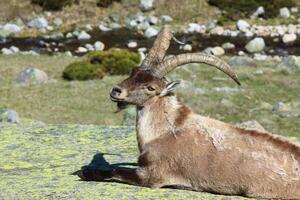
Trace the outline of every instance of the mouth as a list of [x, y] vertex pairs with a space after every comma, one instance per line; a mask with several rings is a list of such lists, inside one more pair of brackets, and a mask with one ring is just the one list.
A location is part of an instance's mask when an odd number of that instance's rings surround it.
[[117, 111], [116, 109], [115, 113], [121, 112], [120, 111], [127, 108], [128, 103], [125, 102], [124, 99], [117, 98], [111, 95], [110, 96], [110, 97], [112, 101], [117, 103]]

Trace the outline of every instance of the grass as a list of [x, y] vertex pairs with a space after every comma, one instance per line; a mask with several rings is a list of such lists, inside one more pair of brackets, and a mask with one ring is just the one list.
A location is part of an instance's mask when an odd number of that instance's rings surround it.
[[[114, 103], [110, 101], [108, 95], [110, 90], [113, 85], [121, 81], [126, 76], [108, 76], [101, 80], [95, 80], [83, 82], [77, 81], [68, 82], [61, 78], [61, 74], [65, 66], [70, 62], [81, 59], [59, 56], [55, 57], [41, 56], [37, 57], [33, 56], [0, 56], [0, 73], [3, 78], [0, 88], [0, 107], [6, 107], [14, 109], [19, 113], [22, 118], [29, 118], [39, 120], [48, 123], [71, 123], [86, 124], [119, 125], [122, 123], [122, 113], [115, 114], [116, 107]], [[272, 112], [272, 106], [279, 102], [296, 102], [300, 100], [300, 84], [299, 73], [286, 74], [272, 69], [276, 63], [258, 63], [259, 68], [247, 67], [236, 69], [243, 86], [236, 86], [234, 82], [221, 73], [214, 69], [207, 67], [194, 67], [189, 68], [191, 72], [180, 69], [176, 70], [171, 76], [177, 78], [191, 81], [195, 87], [201, 88], [206, 92], [202, 95], [196, 95], [191, 91], [181, 92], [178, 94], [180, 98], [194, 109], [197, 113], [210, 116], [226, 122], [235, 123], [250, 120], [256, 120], [262, 124], [266, 129], [272, 132], [284, 135], [299, 136], [300, 119], [296, 118], [280, 118]], [[16, 86], [13, 81], [17, 74], [28, 66], [33, 66], [46, 71], [52, 80], [47, 84], [25, 87]], [[229, 93], [217, 92], [214, 87], [227, 87], [238, 88], [238, 92]], [[258, 69], [264, 70], [264, 74], [260, 75], [254, 75], [254, 72]], [[223, 105], [223, 101], [229, 101], [233, 105]], [[269, 105], [269, 107], [263, 107], [263, 105]]]

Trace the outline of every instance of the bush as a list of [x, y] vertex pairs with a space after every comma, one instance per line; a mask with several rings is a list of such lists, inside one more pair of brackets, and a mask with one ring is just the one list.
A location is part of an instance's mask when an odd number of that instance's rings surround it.
[[99, 0], [97, 1], [97, 5], [98, 7], [102, 7], [106, 8], [112, 4], [114, 2], [118, 2], [118, 3], [122, 1], [120, 0]]
[[101, 69], [101, 67], [92, 64], [87, 61], [78, 61], [68, 65], [65, 69], [63, 73], [63, 78], [69, 80], [91, 80], [89, 79], [103, 78], [104, 74], [104, 72], [102, 72], [103, 76], [101, 77], [101, 73], [99, 73]]
[[115, 49], [111, 49], [107, 51], [97, 51], [91, 52], [87, 55], [86, 60], [69, 64], [65, 69], [63, 73], [63, 78], [69, 80], [87, 80], [92, 79], [103, 78], [107, 74], [114, 75], [118, 75], [129, 74], [132, 70], [135, 67], [139, 64], [140, 60], [140, 54], [126, 50]]
[[75, 1], [78, 2], [78, 0], [31, 0], [32, 5], [33, 4], [36, 4], [40, 6], [45, 10], [50, 10], [54, 11], [61, 10], [66, 6], [72, 5]]
[[283, 7], [291, 7], [296, 6], [295, 1], [296, 0], [237, 0], [239, 1], [233, 0], [209, 0], [209, 4], [216, 6], [222, 10], [227, 11], [224, 15], [225, 18], [231, 20], [238, 20], [238, 19], [247, 17], [254, 13], [259, 6], [263, 6], [265, 10], [265, 14], [264, 17], [267, 18], [271, 18], [275, 17], [279, 15], [279, 9]]

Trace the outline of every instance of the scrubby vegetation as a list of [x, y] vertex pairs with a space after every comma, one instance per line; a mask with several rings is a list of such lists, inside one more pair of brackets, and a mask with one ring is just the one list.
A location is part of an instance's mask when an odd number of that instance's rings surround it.
[[224, 18], [230, 20], [236, 20], [245, 17], [249, 17], [259, 6], [263, 6], [265, 11], [264, 17], [267, 18], [272, 18], [278, 16], [279, 12], [279, 9], [283, 7], [291, 7], [296, 6], [296, 4], [295, 0], [270, 0], [266, 1], [258, 0], [238, 0], [240, 1], [232, 0], [228, 0], [224, 1], [218, 0], [209, 0], [209, 4], [216, 6], [222, 10], [225, 11], [223, 15]]
[[129, 50], [112, 49], [107, 51], [95, 51], [89, 53], [84, 61], [77, 61], [68, 65], [65, 69], [63, 73], [63, 77], [68, 80], [87, 80], [100, 78], [100, 79], [104, 77], [106, 73], [112, 75], [118, 75], [129, 74], [134, 67], [137, 66], [140, 61], [140, 57], [138, 53], [127, 51]]
[[97, 1], [97, 5], [98, 7], [102, 7], [106, 8], [112, 4], [112, 3], [116, 2], [120, 3], [118, 2], [121, 2], [121, 0], [99, 0]]
[[79, 3], [79, 0], [31, 0], [31, 3], [34, 4], [41, 6], [43, 9], [48, 10], [52, 10], [54, 11], [61, 10], [66, 6], [72, 5], [75, 2]]

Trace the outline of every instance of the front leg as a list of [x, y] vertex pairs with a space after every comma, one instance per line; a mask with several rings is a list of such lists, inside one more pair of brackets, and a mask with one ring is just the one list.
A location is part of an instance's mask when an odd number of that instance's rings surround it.
[[150, 180], [150, 177], [148, 172], [149, 171], [144, 168], [140, 167], [141, 168], [130, 168], [118, 167], [120, 168], [115, 168], [109, 171], [105, 171], [93, 169], [88, 169], [80, 170], [74, 173], [74, 175], [78, 175], [82, 180], [87, 181], [117, 181], [133, 185], [143, 186], [150, 187], [156, 187], [157, 184]]

